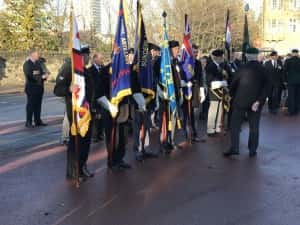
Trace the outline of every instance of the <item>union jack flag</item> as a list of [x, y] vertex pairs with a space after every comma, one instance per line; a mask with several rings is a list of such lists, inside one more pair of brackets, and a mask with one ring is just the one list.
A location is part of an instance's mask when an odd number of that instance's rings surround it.
[[185, 18], [185, 29], [184, 33], [182, 51], [182, 55], [181, 60], [183, 64], [182, 65], [184, 73], [184, 77], [186, 84], [187, 82], [187, 86], [184, 90], [185, 98], [189, 101], [192, 97], [192, 79], [194, 75], [195, 60], [193, 56], [192, 42], [191, 39], [191, 28], [188, 20], [188, 16], [186, 13]]

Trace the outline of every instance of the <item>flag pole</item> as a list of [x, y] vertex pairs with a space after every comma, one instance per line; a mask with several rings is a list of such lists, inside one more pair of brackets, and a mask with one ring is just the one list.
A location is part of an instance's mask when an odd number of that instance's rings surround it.
[[[75, 184], [78, 189], [80, 187], [79, 174], [79, 161], [78, 136], [78, 128], [76, 112], [76, 99], [74, 95], [74, 93], [72, 93], [72, 121], [71, 130], [75, 131], [74, 136], [74, 153], [73, 157], [75, 168], [76, 173]], [[72, 80], [71, 84], [74, 85], [75, 76], [74, 75], [74, 68], [73, 49], [73, 18], [73, 1], [71, 0], [71, 4], [70, 21], [70, 29], [69, 48], [69, 53], [71, 57], [71, 70]], [[71, 131], [71, 135], [73, 135], [72, 133]]]
[[[168, 133], [169, 129], [169, 124], [170, 114], [168, 108], [168, 102], [167, 104], [166, 100], [162, 100], [163, 102], [163, 108], [162, 131], [162, 143], [166, 142], [167, 140]], [[167, 13], [164, 11], [162, 15], [163, 19], [163, 24], [164, 28], [162, 29], [166, 29], [166, 21]], [[168, 118], [168, 122], [167, 119], [167, 109], [169, 114]], [[166, 90], [163, 90], [163, 92], [166, 92]], [[165, 89], [166, 89], [166, 87], [162, 87]]]

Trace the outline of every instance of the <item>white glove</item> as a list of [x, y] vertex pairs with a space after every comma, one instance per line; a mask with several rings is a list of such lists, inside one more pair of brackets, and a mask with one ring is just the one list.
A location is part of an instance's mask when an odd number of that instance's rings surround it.
[[228, 85], [227, 81], [222, 81], [222, 87], [228, 87]]
[[253, 103], [251, 108], [253, 112], [257, 112], [259, 108], [260, 103], [258, 102], [260, 101], [257, 101]]
[[200, 96], [200, 103], [202, 104], [206, 99], [205, 91], [204, 87], [200, 87], [199, 98]]
[[105, 109], [110, 112], [111, 115], [114, 119], [117, 116], [118, 112], [118, 107], [110, 103], [110, 101], [106, 98], [108, 97], [104, 96], [102, 97], [97, 99], [97, 103], [99, 104]]
[[181, 80], [180, 86], [183, 87], [187, 87], [187, 83], [183, 80]]
[[222, 87], [222, 81], [215, 81], [211, 82], [211, 89], [214, 90]]
[[158, 84], [157, 87], [157, 93], [160, 98], [164, 100], [167, 100], [167, 95], [166, 97], [167, 94], [161, 90], [160, 86]]
[[227, 87], [228, 86], [227, 81], [215, 81], [211, 82], [211, 87], [213, 90], [223, 87]]
[[136, 93], [132, 95], [134, 96], [133, 97], [136, 102], [138, 105], [139, 111], [146, 111], [146, 107], [145, 100], [144, 96], [140, 93]]

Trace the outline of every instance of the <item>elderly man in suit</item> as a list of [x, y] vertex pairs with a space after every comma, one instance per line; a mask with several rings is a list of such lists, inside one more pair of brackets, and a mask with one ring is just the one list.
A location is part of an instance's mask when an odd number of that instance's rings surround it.
[[270, 87], [270, 91], [268, 95], [268, 100], [269, 112], [273, 114], [277, 113], [280, 107], [281, 98], [282, 90], [284, 86], [283, 66], [281, 61], [278, 58], [278, 53], [274, 50], [270, 55], [270, 60], [265, 63], [265, 66], [266, 70], [270, 83], [269, 82]]

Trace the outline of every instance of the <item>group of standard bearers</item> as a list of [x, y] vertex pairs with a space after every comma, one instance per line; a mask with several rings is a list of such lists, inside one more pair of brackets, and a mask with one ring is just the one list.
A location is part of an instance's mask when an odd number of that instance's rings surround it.
[[[202, 105], [202, 114], [205, 109], [204, 105], [208, 100], [209, 104], [207, 119], [207, 135], [212, 137], [230, 128], [231, 147], [223, 152], [225, 157], [239, 154], [239, 137], [242, 122], [246, 119], [250, 126], [248, 146], [251, 158], [256, 155], [259, 141], [259, 125], [262, 108], [268, 96], [269, 109], [271, 113], [276, 113], [279, 108], [281, 99], [282, 85], [287, 83], [289, 93], [288, 104], [290, 114], [295, 115], [299, 113], [300, 79], [300, 60], [298, 56], [298, 50], [293, 50], [291, 56], [283, 63], [279, 61], [277, 52], [271, 52], [270, 60], [264, 63], [259, 60], [259, 50], [250, 47], [247, 52], [247, 63], [242, 63], [238, 57], [232, 58], [230, 62], [224, 61], [224, 52], [220, 48], [212, 51], [210, 57], [197, 58], [199, 51], [197, 46], [193, 45], [195, 60], [194, 76], [192, 80], [192, 111], [188, 112], [187, 101], [184, 97], [184, 90], [188, 85], [184, 78], [184, 73], [179, 57], [179, 41], [170, 41], [171, 65], [175, 91], [176, 103], [179, 109], [176, 114], [167, 114], [167, 108], [168, 102], [159, 84], [160, 62], [160, 48], [154, 44], [149, 44], [149, 53], [152, 57], [153, 83], [156, 88], [156, 97], [149, 101], [142, 92], [140, 83], [134, 60], [134, 50], [130, 49], [127, 55], [130, 66], [132, 95], [124, 99], [117, 107], [110, 102], [111, 94], [111, 64], [104, 65], [101, 53], [94, 54], [92, 65], [84, 70], [86, 82], [86, 97], [92, 107], [92, 120], [88, 133], [84, 138], [70, 134], [67, 153], [67, 178], [74, 179], [78, 170], [81, 180], [94, 176], [87, 168], [87, 162], [91, 141], [92, 133], [96, 133], [97, 138], [105, 138], [107, 153], [107, 167], [115, 171], [120, 171], [132, 168], [129, 164], [124, 161], [126, 150], [128, 131], [128, 121], [132, 121], [133, 137], [133, 149], [136, 161], [143, 161], [149, 158], [158, 158], [158, 152], [146, 150], [146, 143], [150, 142], [151, 129], [157, 127], [161, 132], [167, 132], [166, 139], [160, 139], [160, 151], [169, 154], [175, 149], [182, 147], [175, 140], [176, 130], [182, 126], [186, 140], [192, 143], [201, 141], [198, 136], [196, 125], [195, 109]], [[24, 71], [26, 78], [25, 90], [28, 97], [26, 127], [32, 128], [32, 114], [34, 114], [36, 127], [45, 125], [40, 118], [41, 100], [43, 93], [43, 84], [49, 73], [39, 60], [38, 54], [35, 50], [30, 52], [30, 56], [24, 65]], [[70, 124], [72, 119], [72, 93], [78, 91], [78, 87], [71, 84], [71, 59], [66, 59], [57, 76], [54, 92], [57, 96], [65, 98], [67, 116]], [[85, 45], [82, 49], [85, 67], [89, 64], [90, 49]], [[164, 128], [164, 118], [172, 122], [172, 129]]]

